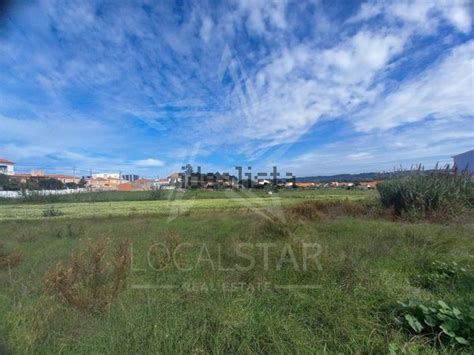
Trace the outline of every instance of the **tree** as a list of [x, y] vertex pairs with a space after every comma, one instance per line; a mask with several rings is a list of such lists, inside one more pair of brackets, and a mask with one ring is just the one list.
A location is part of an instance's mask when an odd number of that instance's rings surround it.
[[68, 189], [77, 189], [78, 185], [74, 182], [69, 182], [65, 184]]
[[192, 165], [188, 163], [186, 166], [182, 166], [182, 171], [183, 169], [184, 175], [183, 180], [184, 188], [188, 188], [187, 187], [190, 181], [191, 177], [193, 173], [193, 169]]
[[36, 190], [40, 189], [38, 180], [36, 179], [29, 178], [26, 183], [26, 189], [31, 190]]
[[87, 182], [84, 177], [82, 177], [79, 182], [78, 185], [78, 187], [83, 188], [86, 186]]
[[50, 178], [46, 178], [48, 179], [43, 179], [39, 180], [39, 188], [42, 190], [55, 190], [62, 189], [64, 188], [64, 184], [59, 180]]
[[7, 175], [0, 173], [0, 190], [6, 190], [9, 184], [9, 177]]

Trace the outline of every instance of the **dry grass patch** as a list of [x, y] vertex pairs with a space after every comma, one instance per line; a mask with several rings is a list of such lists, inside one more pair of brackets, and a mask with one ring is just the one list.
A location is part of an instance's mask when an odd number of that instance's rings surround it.
[[377, 206], [364, 203], [346, 200], [338, 201], [307, 201], [288, 208], [287, 213], [290, 219], [320, 220], [325, 218], [348, 217], [346, 216], [355, 217], [371, 216], [377, 214]]
[[23, 255], [21, 251], [17, 250], [7, 250], [7, 249], [4, 244], [0, 242], [0, 269], [8, 269], [17, 266], [23, 259]]
[[59, 263], [51, 270], [46, 275], [44, 280], [45, 286], [45, 292], [58, 298], [64, 303], [75, 307], [82, 311], [93, 312], [101, 311], [114, 300], [125, 286], [131, 259], [130, 250], [130, 242], [125, 239], [120, 241], [112, 250], [111, 255], [107, 258], [107, 253], [110, 243], [108, 239], [102, 239], [96, 244], [90, 244], [86, 250], [76, 255], [73, 255], [68, 263]]

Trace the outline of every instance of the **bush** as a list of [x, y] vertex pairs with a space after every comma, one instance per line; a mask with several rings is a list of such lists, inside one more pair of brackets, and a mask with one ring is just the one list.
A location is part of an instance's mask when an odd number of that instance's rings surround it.
[[471, 176], [466, 174], [454, 174], [447, 170], [436, 170], [429, 174], [424, 174], [420, 171], [412, 173], [408, 176], [404, 176], [385, 181], [377, 185], [377, 189], [380, 196], [380, 201], [384, 207], [393, 209], [396, 215], [400, 216], [404, 214], [419, 216], [424, 216], [438, 212], [444, 214], [454, 214], [466, 207], [472, 206], [474, 202], [474, 184], [471, 180]]
[[91, 312], [97, 312], [101, 311], [114, 300], [125, 286], [131, 259], [130, 250], [130, 244], [128, 240], [122, 240], [115, 247], [109, 260], [106, 260], [106, 253], [109, 243], [109, 239], [104, 239], [95, 245], [89, 245], [86, 251], [72, 257], [71, 261], [67, 265], [62, 263], [57, 264], [55, 268], [47, 273], [44, 280], [45, 286], [45, 292], [58, 298], [64, 303], [77, 308], [82, 311]]
[[410, 332], [419, 334], [429, 338], [434, 345], [449, 345], [453, 347], [470, 345], [474, 336], [474, 315], [470, 312], [463, 312], [458, 308], [448, 306], [444, 301], [438, 301], [437, 304], [427, 306], [415, 300], [411, 300], [407, 303], [400, 302], [395, 312], [396, 317], [395, 322], [400, 325]]
[[62, 189], [64, 188], [64, 184], [59, 180], [52, 178], [48, 178], [46, 179], [42, 179], [38, 180], [38, 188], [41, 190], [57, 190]]
[[43, 213], [43, 217], [55, 217], [63, 215], [63, 213], [59, 210], [53, 206], [52, 206], [47, 209], [43, 210], [42, 215]]

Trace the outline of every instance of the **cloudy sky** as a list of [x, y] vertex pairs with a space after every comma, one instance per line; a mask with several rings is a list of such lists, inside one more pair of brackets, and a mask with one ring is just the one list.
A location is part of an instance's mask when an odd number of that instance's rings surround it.
[[473, 4], [467, 0], [371, 1], [294, 1], [276, 0], [179, 1], [141, 0], [134, 1], [42, 0], [13, 2], [3, 7], [0, 21], [0, 156], [17, 162], [17, 170], [27, 171], [34, 167], [56, 172], [86, 174], [88, 170], [133, 172], [146, 176], [164, 176], [189, 162], [206, 170], [233, 171], [235, 165], [250, 165], [261, 170], [275, 165], [299, 175], [391, 170], [396, 167], [422, 163], [429, 167], [438, 162], [449, 162], [451, 155], [474, 148], [474, 41], [472, 37]]

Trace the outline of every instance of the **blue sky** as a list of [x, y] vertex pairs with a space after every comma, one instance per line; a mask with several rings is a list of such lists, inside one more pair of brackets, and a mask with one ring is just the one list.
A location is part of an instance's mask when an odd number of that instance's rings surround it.
[[96, 172], [119, 171], [147, 176], [165, 176], [188, 161], [206, 171], [232, 171], [235, 165], [251, 165], [257, 170], [268, 171], [275, 165], [298, 176], [390, 170], [394, 167], [422, 163], [429, 167], [438, 162], [450, 162], [450, 156], [474, 148], [474, 41], [472, 37], [472, 5], [467, 1], [300, 1], [269, 0], [201, 1], [51, 1], [15, 2], [0, 19], [0, 156], [17, 162], [17, 170], [28, 171], [34, 167], [56, 172], [85, 174], [91, 169]]

